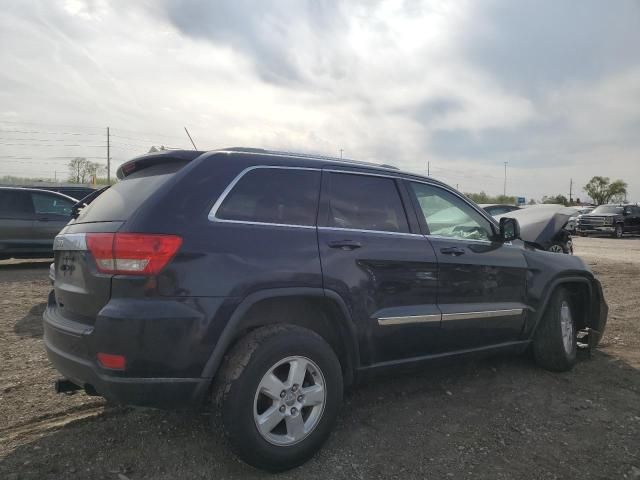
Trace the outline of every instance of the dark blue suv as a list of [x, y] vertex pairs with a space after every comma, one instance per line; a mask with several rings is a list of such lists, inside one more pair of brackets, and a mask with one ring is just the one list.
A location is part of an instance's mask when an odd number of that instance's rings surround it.
[[464, 354], [532, 350], [540, 366], [561, 372], [575, 364], [578, 341], [596, 345], [603, 331], [608, 313], [601, 286], [580, 258], [534, 250], [518, 239], [518, 223], [506, 218], [499, 223], [457, 191], [433, 179], [367, 163], [252, 149], [228, 149], [221, 152], [171, 151], [136, 158], [118, 168], [118, 183], [87, 202], [55, 239], [55, 281], [44, 316], [45, 346], [52, 362], [65, 378], [57, 383], [60, 390], [82, 389], [119, 403], [165, 407], [203, 406], [212, 402], [233, 448], [247, 463], [270, 470], [285, 470], [306, 461], [329, 435], [339, 410], [344, 388], [359, 379], [397, 367], [418, 365], [433, 359]]

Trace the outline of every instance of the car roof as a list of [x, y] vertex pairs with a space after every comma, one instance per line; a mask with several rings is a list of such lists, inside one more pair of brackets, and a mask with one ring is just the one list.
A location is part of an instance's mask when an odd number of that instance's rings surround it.
[[22, 187], [0, 186], [0, 190], [19, 191], [31, 192], [44, 193], [50, 194], [62, 197], [75, 203], [77, 202], [77, 199], [59, 192], [51, 190], [35, 188]]
[[222, 154], [263, 157], [262, 159], [256, 158], [256, 163], [270, 159], [275, 159], [280, 164], [290, 164], [296, 166], [303, 166], [320, 168], [327, 167], [353, 167], [392, 176], [399, 176], [427, 181], [448, 188], [453, 188], [445, 183], [430, 177], [402, 170], [395, 166], [335, 157], [314, 154], [271, 150], [248, 147], [231, 147], [222, 149], [208, 151], [188, 150], [166, 150], [143, 155], [123, 163], [118, 169], [117, 176], [121, 179], [125, 177], [135, 169], [135, 167], [129, 171], [128, 166], [136, 162], [142, 162], [149, 165], [157, 162], [177, 160], [182, 161], [191, 161], [201, 157], [211, 157]]

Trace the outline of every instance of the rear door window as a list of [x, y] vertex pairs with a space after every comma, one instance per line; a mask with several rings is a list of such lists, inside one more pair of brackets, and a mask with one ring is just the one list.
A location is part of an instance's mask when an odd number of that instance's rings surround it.
[[258, 168], [250, 171], [243, 175], [222, 202], [215, 214], [215, 219], [242, 222], [249, 222], [284, 225], [315, 226], [320, 185], [320, 172], [315, 170], [272, 167], [274, 168]]
[[33, 216], [34, 210], [30, 195], [28, 191], [12, 190], [2, 190], [0, 193], [0, 216], [7, 218], [30, 218]]
[[407, 218], [395, 180], [391, 178], [357, 174], [329, 172], [327, 176], [327, 216], [323, 219], [322, 226], [350, 229], [391, 232], [408, 233], [409, 229]]

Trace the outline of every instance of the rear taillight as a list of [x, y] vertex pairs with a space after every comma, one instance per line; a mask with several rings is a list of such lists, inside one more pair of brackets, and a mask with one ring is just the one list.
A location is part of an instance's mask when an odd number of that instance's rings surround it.
[[157, 275], [176, 254], [182, 243], [181, 237], [174, 235], [126, 233], [87, 233], [86, 238], [87, 247], [95, 259], [98, 270], [102, 273], [132, 275]]

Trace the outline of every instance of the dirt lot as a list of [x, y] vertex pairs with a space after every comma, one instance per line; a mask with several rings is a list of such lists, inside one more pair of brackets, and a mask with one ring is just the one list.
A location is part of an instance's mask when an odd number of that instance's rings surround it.
[[[361, 387], [348, 395], [335, 432], [323, 450], [305, 466], [279, 476], [283, 478], [426, 478], [549, 479], [572, 478], [640, 478], [640, 237], [622, 240], [577, 238], [575, 251], [590, 264], [603, 282], [610, 307], [609, 325], [600, 349], [591, 360], [583, 359], [571, 373], [553, 374], [536, 368], [527, 357], [506, 357], [434, 367], [424, 372], [384, 379]], [[242, 464], [229, 453], [220, 434], [211, 430], [208, 415], [109, 407], [101, 400], [80, 394], [71, 397], [54, 395], [51, 385], [57, 376], [43, 353], [40, 317], [49, 288], [47, 278], [48, 262], [0, 265], [0, 478], [14, 479], [41, 478], [169, 479], [182, 478], [255, 478], [272, 477]]]

